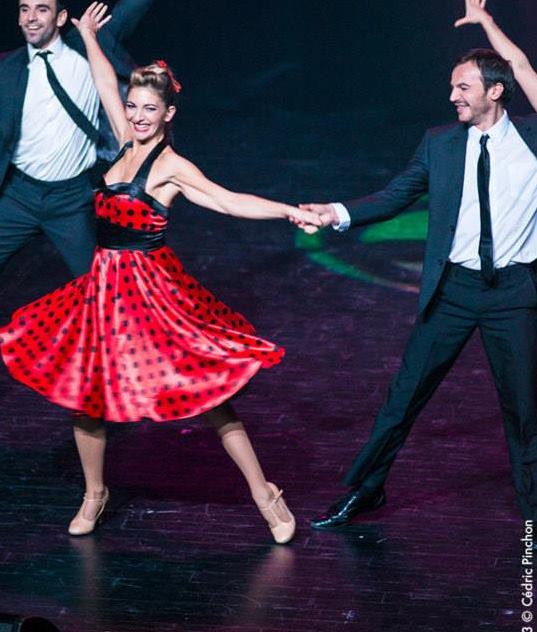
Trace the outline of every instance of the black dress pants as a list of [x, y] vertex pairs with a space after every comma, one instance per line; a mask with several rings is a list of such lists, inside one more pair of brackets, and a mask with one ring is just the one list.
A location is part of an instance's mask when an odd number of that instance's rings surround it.
[[95, 224], [93, 202], [93, 194], [88, 173], [84, 173], [72, 179], [50, 183], [39, 181], [24, 175], [19, 171], [11, 169], [0, 191], [0, 272], [11, 256], [21, 249], [38, 234], [44, 233], [55, 246], [75, 277], [87, 272], [90, 266], [95, 245]]
[[488, 286], [479, 273], [450, 263], [436, 296], [434, 304], [427, 318], [418, 318], [406, 347], [401, 368], [392, 381], [388, 396], [377, 417], [369, 440], [357, 456], [344, 481], [349, 486], [379, 487], [383, 485], [392, 464], [408, 435], [415, 420], [453, 364], [474, 330], [479, 329], [500, 400], [517, 498], [525, 518], [537, 518], [537, 407], [536, 402], [537, 378], [537, 284], [534, 266], [518, 264], [497, 271], [497, 284], [493, 287]]

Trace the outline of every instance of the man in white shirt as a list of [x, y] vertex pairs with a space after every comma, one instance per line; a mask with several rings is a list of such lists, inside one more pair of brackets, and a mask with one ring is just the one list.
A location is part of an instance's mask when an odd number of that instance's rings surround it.
[[348, 524], [356, 514], [381, 507], [385, 502], [384, 484], [390, 469], [415, 420], [453, 364], [475, 328], [480, 331], [500, 399], [517, 498], [525, 518], [537, 519], [537, 269], [537, 116], [510, 120], [504, 107], [515, 87], [511, 66], [492, 50], [475, 50], [462, 57], [453, 68], [451, 101], [456, 108], [459, 124], [427, 131], [407, 169], [380, 192], [346, 203], [303, 205], [321, 215], [323, 224], [341, 230], [393, 217], [428, 192], [429, 196], [429, 224], [417, 321], [411, 334], [400, 369], [393, 380], [387, 398], [378, 415], [368, 441], [357, 456], [344, 481], [352, 490], [328, 509], [326, 513], [312, 521], [312, 528], [328, 529]]
[[[26, 42], [25, 47], [2, 56], [0, 69], [0, 271], [9, 258], [40, 233], [44, 233], [56, 247], [75, 276], [85, 273], [89, 268], [95, 243], [93, 200], [90, 172], [96, 161], [96, 142], [99, 135], [99, 100], [85, 55], [85, 49], [76, 29], [71, 29], [64, 38], [59, 31], [68, 21], [66, 0], [19, 0], [19, 25]], [[119, 0], [114, 11], [114, 20], [104, 28], [100, 38], [103, 48], [118, 71], [125, 77], [131, 67], [127, 54], [117, 42], [130, 34], [153, 0]]]

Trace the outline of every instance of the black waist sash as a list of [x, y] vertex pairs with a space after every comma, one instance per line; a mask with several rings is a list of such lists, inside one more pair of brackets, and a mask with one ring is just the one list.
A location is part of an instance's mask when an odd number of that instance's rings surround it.
[[151, 232], [138, 230], [120, 226], [98, 217], [97, 222], [97, 245], [103, 248], [115, 250], [139, 250], [147, 252], [159, 249], [165, 245], [165, 231], [155, 231]]

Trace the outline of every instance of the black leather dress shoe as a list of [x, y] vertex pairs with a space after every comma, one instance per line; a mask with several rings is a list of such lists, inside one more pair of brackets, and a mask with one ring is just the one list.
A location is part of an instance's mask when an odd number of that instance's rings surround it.
[[311, 526], [313, 529], [322, 530], [348, 525], [354, 516], [360, 513], [377, 509], [384, 505], [386, 501], [386, 495], [383, 488], [366, 488], [362, 487], [354, 490], [346, 495], [330, 507], [326, 513], [311, 521]]

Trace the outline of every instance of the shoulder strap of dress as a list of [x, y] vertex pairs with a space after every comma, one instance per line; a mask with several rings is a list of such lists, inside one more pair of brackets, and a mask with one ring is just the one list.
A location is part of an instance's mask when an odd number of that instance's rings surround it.
[[110, 163], [108, 167], [108, 169], [109, 169], [121, 159], [124, 155], [127, 149], [131, 148], [133, 144], [132, 141], [127, 141], [122, 147], [118, 153], [115, 157]]
[[162, 139], [152, 150], [144, 161], [134, 177], [132, 182], [135, 183], [145, 190], [146, 183], [153, 163], [169, 143], [166, 139]]

